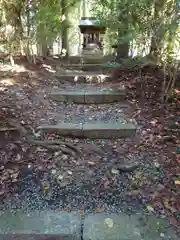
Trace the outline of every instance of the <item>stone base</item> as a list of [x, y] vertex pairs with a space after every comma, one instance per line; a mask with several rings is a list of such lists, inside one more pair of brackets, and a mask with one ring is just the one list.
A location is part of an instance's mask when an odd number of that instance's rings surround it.
[[108, 121], [107, 123], [102, 121], [98, 121], [94, 123], [75, 124], [71, 123], [60, 123], [56, 125], [43, 125], [37, 128], [43, 132], [50, 133], [57, 133], [61, 135], [62, 136], [70, 136], [79, 137], [90, 138], [103, 139], [120, 138], [131, 137], [135, 135], [136, 131], [136, 125], [131, 122], [127, 122], [127, 120], [122, 119], [122, 120], [118, 122], [114, 121]]

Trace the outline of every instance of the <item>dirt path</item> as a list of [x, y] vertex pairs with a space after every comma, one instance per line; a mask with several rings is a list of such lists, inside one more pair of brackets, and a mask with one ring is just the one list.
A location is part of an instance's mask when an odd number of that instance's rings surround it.
[[[47, 71], [48, 67], [27, 70], [22, 67], [16, 66], [13, 70], [8, 66], [4, 66], [1, 70], [1, 99], [2, 109], [1, 116], [3, 127], [7, 118], [15, 118], [22, 124], [26, 123], [35, 129], [40, 123], [54, 123], [59, 119], [70, 120], [76, 116], [76, 119], [103, 118], [106, 120], [113, 118], [118, 118], [122, 113], [135, 118], [141, 126], [135, 138], [114, 140], [74, 139], [66, 138], [65, 141], [73, 144], [79, 148], [82, 154], [78, 158], [64, 154], [60, 154], [48, 151], [42, 147], [32, 146], [24, 142], [16, 131], [11, 131], [1, 132], [0, 153], [0, 158], [1, 184], [0, 195], [2, 203], [7, 207], [40, 208], [59, 208], [68, 210], [77, 209], [85, 211], [93, 211], [101, 212], [110, 208], [111, 212], [122, 210], [129, 213], [140, 211], [154, 213], [168, 216], [173, 225], [178, 227], [178, 219], [179, 203], [177, 200], [179, 192], [173, 182], [171, 186], [169, 181], [178, 180], [174, 177], [179, 173], [173, 173], [172, 179], [168, 179], [166, 173], [167, 164], [173, 158], [176, 145], [171, 141], [160, 142], [157, 137], [162, 128], [162, 124], [157, 124], [159, 118], [153, 116], [153, 111], [149, 113], [149, 106], [142, 109], [131, 98], [129, 101], [131, 107], [125, 110], [121, 108], [120, 104], [106, 105], [102, 105], [98, 107], [94, 105], [90, 106], [57, 104], [48, 98], [48, 94], [50, 89], [59, 87], [64, 88], [70, 85], [63, 84], [53, 77], [53, 73]], [[139, 161], [139, 168], [131, 172], [123, 172], [118, 169], [118, 164], [130, 162]], [[46, 139], [55, 139], [59, 137], [53, 134], [42, 136]], [[164, 196], [163, 200], [158, 200], [160, 196]]]

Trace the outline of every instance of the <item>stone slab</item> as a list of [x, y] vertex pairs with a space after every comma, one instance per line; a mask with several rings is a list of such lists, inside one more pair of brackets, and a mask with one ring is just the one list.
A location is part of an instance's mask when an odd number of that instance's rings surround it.
[[101, 62], [99, 63], [86, 63], [70, 64], [64, 64], [63, 67], [69, 69], [81, 70], [86, 71], [97, 71], [104, 70], [119, 68], [120, 65], [117, 63]]
[[122, 138], [134, 136], [136, 132], [136, 126], [132, 123], [125, 120], [120, 121], [122, 122], [108, 121], [109, 122], [98, 121], [94, 123], [89, 123], [83, 124], [83, 136], [87, 138], [92, 138], [103, 139], [103, 138], [107, 139], [111, 138], [115, 138], [124, 137]]
[[122, 213], [118, 214], [113, 214], [100, 213], [96, 214], [91, 214], [86, 217], [84, 221], [83, 236], [83, 240], [161, 240], [165, 239], [178, 240], [178, 238], [171, 228], [169, 226], [167, 220], [161, 218], [157, 218], [157, 217], [153, 215], [147, 216], [143, 216], [139, 214], [135, 215], [135, 214], [130, 216]]
[[60, 72], [62, 73], [57, 75], [57, 73], [54, 74], [57, 76], [93, 76], [102, 75], [102, 74], [101, 70], [100, 72], [96, 71], [92, 71], [87, 73], [87, 72], [82, 71], [78, 70], [64, 70], [64, 72]]
[[66, 92], [65, 90], [61, 91], [57, 91], [53, 92], [50, 94], [52, 99], [53, 99], [60, 102], [78, 103], [87, 104], [93, 104], [91, 103], [102, 104], [108, 103], [119, 102], [125, 100], [125, 91], [123, 90], [116, 90], [92, 88], [85, 88], [83, 89], [73, 89], [75, 90], [68, 89]]
[[85, 101], [85, 91], [81, 89], [76, 90], [60, 91], [52, 92], [51, 94], [51, 98], [56, 101], [60, 102], [77, 103], [84, 103]]
[[45, 240], [49, 239], [54, 240], [81, 240], [81, 217], [75, 212], [68, 213], [64, 211], [38, 211], [26, 213], [20, 211], [15, 213], [8, 211], [6, 211], [0, 215], [0, 239], [3, 240]]
[[89, 104], [94, 103], [98, 103], [96, 104], [103, 103], [110, 103], [124, 101], [125, 99], [125, 91], [123, 90], [116, 90], [100, 89], [101, 90], [95, 89], [97, 90], [90, 90], [85, 92], [85, 103]]
[[101, 63], [97, 64], [99, 63], [94, 64], [90, 63], [91, 64], [86, 63], [84, 64], [66, 64], [62, 66], [65, 68], [70, 69], [74, 69], [88, 71], [94, 71], [99, 70], [101, 69], [103, 65]]
[[100, 66], [103, 64], [98, 64], [94, 63], [93, 65], [93, 63], [87, 64], [89, 63], [85, 64], [78, 63], [76, 64], [64, 64], [63, 67], [67, 67], [68, 69], [68, 67], [77, 68], [77, 69], [82, 67], [82, 66], [86, 67], [87, 66], [96, 67], [94, 66], [100, 65]]
[[135, 124], [126, 120], [122, 119], [122, 120], [118, 122], [116, 121], [110, 121], [106, 122], [102, 121], [97, 121], [94, 123], [84, 123], [80, 124], [66, 123], [60, 123], [56, 125], [43, 125], [37, 128], [39, 129], [43, 132], [54, 133], [54, 132], [58, 133], [63, 136], [71, 136], [80, 137], [91, 138], [102, 139], [121, 138], [130, 137], [135, 135], [136, 131], [137, 128]]
[[67, 123], [59, 123], [55, 125], [43, 125], [37, 128], [40, 130], [46, 133], [57, 133], [61, 135], [62, 136], [71, 136], [82, 137], [83, 135], [83, 130], [82, 132], [83, 126], [83, 124], [79, 123], [81, 124]]

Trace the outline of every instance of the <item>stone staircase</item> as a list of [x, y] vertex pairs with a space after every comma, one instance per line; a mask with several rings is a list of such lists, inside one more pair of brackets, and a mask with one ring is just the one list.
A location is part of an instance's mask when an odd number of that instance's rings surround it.
[[[88, 74], [83, 72], [75, 73], [68, 73], [59, 77], [61, 77], [73, 82], [75, 78], [83, 84], [79, 85], [75, 83], [74, 85], [64, 89], [59, 89], [50, 93], [51, 98], [56, 101], [65, 103], [70, 104], [87, 104], [85, 105], [94, 104], [111, 104], [117, 102], [122, 102], [122, 108], [128, 106], [125, 102], [126, 93], [124, 88], [119, 90], [107, 88], [103, 87], [102, 80], [103, 79], [105, 83], [111, 77], [106, 75], [99, 75], [95, 72]], [[108, 120], [110, 121], [102, 120], [93, 120], [85, 122], [84, 121], [76, 122], [77, 121], [67, 122], [63, 121], [53, 125], [42, 125], [37, 128], [42, 132], [49, 133], [57, 133], [63, 136], [74, 137], [96, 138], [98, 139], [102, 138], [103, 139], [110, 138], [130, 137], [135, 135], [137, 127], [137, 124], [123, 115], [120, 119], [116, 120]], [[99, 86], [92, 86], [89, 82], [87, 78], [93, 76], [95, 81], [101, 79]]]
[[[168, 228], [168, 224], [166, 220], [157, 218], [151, 215], [141, 219], [145, 216], [135, 214], [130, 216], [122, 213], [121, 214], [109, 213], [82, 214], [80, 211], [72, 212], [46, 210], [41, 210], [26, 212], [16, 210], [15, 212], [9, 211], [0, 212], [0, 240], [83, 240], [142, 240], [154, 240], [169, 239], [176, 240], [179, 238], [173, 233], [171, 228]], [[110, 76], [99, 75], [96, 73], [70, 72], [58, 77], [63, 79], [75, 82], [71, 88], [57, 90], [50, 93], [51, 98], [59, 103], [64, 102], [67, 104], [87, 104], [114, 104], [122, 100], [122, 106], [126, 107], [125, 98], [125, 89], [117, 90], [104, 88], [104, 86], [96, 88], [90, 85], [88, 81], [89, 77], [97, 77], [107, 80]], [[123, 115], [119, 119], [107, 121], [103, 120], [91, 120], [79, 122], [75, 119], [70, 123], [63, 120], [54, 124], [49, 124], [38, 126], [42, 132], [57, 133], [63, 136], [108, 139], [131, 137], [136, 134], [137, 124]], [[159, 225], [162, 225], [158, 232]], [[78, 85], [80, 81], [82, 85]]]

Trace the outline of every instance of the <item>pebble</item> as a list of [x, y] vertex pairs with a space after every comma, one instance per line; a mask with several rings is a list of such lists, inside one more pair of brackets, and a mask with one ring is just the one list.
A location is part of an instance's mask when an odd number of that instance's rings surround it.
[[52, 169], [51, 172], [54, 176], [55, 175], [57, 171], [56, 169]]
[[159, 168], [160, 166], [161, 165], [157, 162], [154, 163], [154, 164], [156, 168]]
[[[54, 153], [54, 156], [56, 156], [60, 155], [61, 151], [58, 151]], [[65, 156], [66, 156], [66, 155], [65, 154]]]
[[116, 165], [116, 168], [121, 171], [125, 172], [129, 172], [133, 171], [137, 168], [138, 168], [140, 164], [138, 163], [140, 162], [135, 162], [128, 164], [129, 163], [125, 164], [120, 164]]
[[96, 164], [92, 161], [88, 161], [88, 163], [90, 166], [94, 166]]
[[68, 160], [66, 159], [70, 158], [66, 155], [62, 155], [62, 159], [64, 160]]
[[112, 174], [119, 174], [119, 170], [112, 168], [111, 170]]
[[32, 168], [32, 165], [30, 164], [28, 164], [28, 168]]
[[2, 166], [4, 165], [0, 166], [0, 170], [4, 170], [4, 166]]
[[64, 175], [58, 175], [57, 180], [61, 181], [61, 179], [62, 181], [64, 177], [62, 176]]

